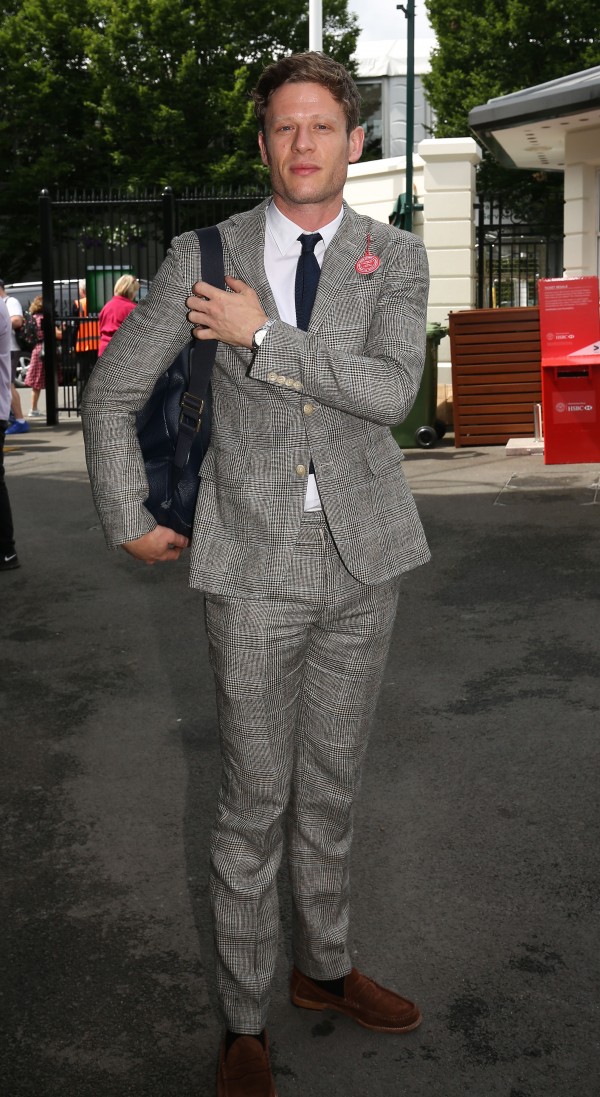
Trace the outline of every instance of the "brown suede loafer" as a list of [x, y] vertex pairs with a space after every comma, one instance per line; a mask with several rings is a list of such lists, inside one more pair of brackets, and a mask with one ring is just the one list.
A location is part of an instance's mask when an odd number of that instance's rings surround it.
[[268, 1042], [265, 1033], [265, 1049], [258, 1039], [252, 1036], [239, 1036], [232, 1045], [228, 1053], [226, 1053], [224, 1039], [220, 1049], [217, 1085], [217, 1097], [277, 1097], [269, 1061]]
[[332, 1009], [350, 1017], [363, 1026], [374, 1031], [398, 1033], [411, 1031], [421, 1023], [422, 1017], [419, 1009], [415, 1004], [392, 991], [385, 989], [353, 968], [345, 978], [345, 995], [341, 997], [329, 993], [294, 967], [291, 979], [291, 1000], [294, 1005], [313, 1010]]

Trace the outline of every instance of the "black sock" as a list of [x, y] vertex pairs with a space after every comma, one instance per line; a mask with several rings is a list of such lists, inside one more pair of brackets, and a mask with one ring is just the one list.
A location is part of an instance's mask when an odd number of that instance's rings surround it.
[[225, 1050], [227, 1054], [235, 1041], [242, 1035], [250, 1035], [259, 1041], [264, 1049], [265, 1045], [265, 1039], [264, 1030], [258, 1034], [243, 1034], [228, 1030], [225, 1037]]
[[333, 980], [319, 980], [313, 979], [312, 981], [329, 993], [336, 996], [343, 997], [345, 996], [345, 977], [341, 977]]

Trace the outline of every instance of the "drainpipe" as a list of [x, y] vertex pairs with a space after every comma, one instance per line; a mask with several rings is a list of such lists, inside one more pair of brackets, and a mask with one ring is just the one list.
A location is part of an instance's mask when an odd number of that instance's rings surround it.
[[412, 231], [413, 219], [413, 157], [414, 135], [414, 41], [415, 19], [415, 0], [407, 0], [406, 4], [398, 4], [397, 9], [402, 10], [407, 21], [407, 61], [406, 84], [406, 126], [405, 130], [406, 178], [405, 186], [406, 196], [406, 203], [403, 227], [408, 231]]

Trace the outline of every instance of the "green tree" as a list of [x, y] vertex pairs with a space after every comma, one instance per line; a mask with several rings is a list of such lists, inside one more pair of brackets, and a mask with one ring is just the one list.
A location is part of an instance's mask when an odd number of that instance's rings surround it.
[[[265, 64], [286, 53], [306, 49], [308, 37], [306, 0], [292, 0], [276, 5], [264, 2], [249, 6], [242, 0], [223, 6], [222, 0], [198, 0], [178, 6], [167, 0], [103, 0], [107, 24], [93, 42], [92, 63], [104, 80], [98, 118], [108, 145], [111, 177], [124, 179], [130, 184], [183, 186], [206, 181], [246, 183], [264, 179], [257, 156], [256, 132], [249, 92]], [[330, 0], [325, 5], [324, 50], [348, 64], [357, 38], [356, 20], [348, 15], [346, 0]]]
[[96, 118], [94, 76], [89, 65], [88, 42], [98, 25], [95, 5], [88, 0], [62, 0], [58, 5], [49, 0], [9, 0], [0, 23], [0, 66], [3, 100], [0, 128], [0, 234], [2, 278], [13, 278], [28, 267], [38, 252], [37, 196], [42, 187], [54, 188], [91, 182], [102, 165], [101, 141], [93, 122]]
[[[279, 56], [308, 48], [308, 5], [305, 0], [259, 1], [251, 6], [243, 0], [183, 0], [179, 5], [167, 0], [8, 0], [0, 28], [0, 72], [2, 76], [4, 114], [0, 121], [0, 271], [5, 279], [22, 276], [38, 252], [37, 197], [42, 186], [53, 192], [68, 187], [184, 187], [198, 183], [255, 184], [265, 178], [257, 152], [256, 129], [249, 92], [265, 65]], [[348, 13], [348, 0], [324, 0], [324, 50], [350, 67], [358, 33], [356, 17]]]
[[[436, 115], [434, 134], [438, 137], [464, 136], [469, 131], [467, 119], [470, 110], [494, 97], [504, 95], [600, 64], [599, 10], [597, 0], [434, 0], [425, 0], [430, 22], [436, 34], [437, 45], [432, 56], [431, 71], [424, 79], [428, 99]], [[514, 212], [534, 219], [550, 206], [551, 216], [562, 224], [562, 176], [503, 169], [486, 152], [480, 170], [480, 187], [501, 193]]]

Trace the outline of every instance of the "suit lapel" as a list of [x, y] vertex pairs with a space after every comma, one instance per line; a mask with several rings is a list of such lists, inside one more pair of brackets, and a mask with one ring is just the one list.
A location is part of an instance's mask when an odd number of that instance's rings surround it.
[[270, 199], [254, 209], [242, 215], [234, 215], [220, 227], [223, 241], [232, 261], [234, 277], [239, 278], [254, 289], [266, 314], [274, 318], [279, 316], [271, 288], [264, 269], [264, 254], [266, 223], [265, 212]]
[[356, 262], [365, 251], [366, 237], [363, 222], [352, 209], [345, 204], [344, 217], [338, 231], [326, 251], [310, 322], [309, 331], [317, 330], [329, 310], [337, 301], [341, 287], [353, 273]]

